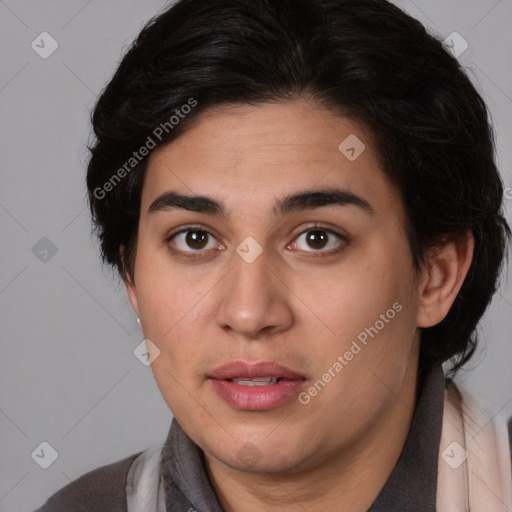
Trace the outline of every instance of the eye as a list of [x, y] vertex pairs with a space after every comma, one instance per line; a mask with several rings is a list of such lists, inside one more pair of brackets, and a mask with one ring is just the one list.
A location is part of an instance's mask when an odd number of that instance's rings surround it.
[[[170, 236], [167, 240], [170, 249], [173, 253], [186, 258], [202, 257], [202, 253], [212, 249], [224, 249], [224, 246], [215, 239], [211, 233], [199, 227], [189, 227]], [[177, 246], [176, 250], [173, 246]], [[199, 253], [197, 255], [193, 253]]]
[[347, 237], [330, 229], [319, 226], [313, 226], [300, 234], [290, 246], [292, 249], [296, 249], [310, 253], [319, 252], [323, 254], [333, 254], [342, 250], [348, 243]]

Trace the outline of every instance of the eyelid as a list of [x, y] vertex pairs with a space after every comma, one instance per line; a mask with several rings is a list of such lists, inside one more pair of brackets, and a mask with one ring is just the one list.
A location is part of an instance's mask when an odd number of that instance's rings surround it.
[[323, 230], [338, 236], [343, 239], [349, 239], [348, 235], [345, 234], [339, 231], [339, 228], [335, 228], [330, 226], [330, 225], [319, 222], [313, 222], [311, 223], [306, 223], [305, 227], [301, 227], [301, 231], [300, 231], [295, 235], [294, 239], [301, 235], [305, 233], [316, 229]]
[[180, 228], [176, 231], [174, 231], [170, 234], [166, 236], [165, 240], [166, 242], [170, 240], [175, 236], [181, 233], [191, 231], [201, 231], [206, 233], [216, 238], [218, 238], [211, 232], [213, 231], [209, 228], [199, 224], [195, 225], [191, 225], [187, 225]]

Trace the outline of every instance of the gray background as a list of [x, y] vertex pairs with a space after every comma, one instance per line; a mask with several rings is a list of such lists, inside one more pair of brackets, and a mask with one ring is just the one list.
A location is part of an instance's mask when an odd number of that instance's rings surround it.
[[[84, 177], [89, 135], [89, 113], [96, 97], [114, 71], [122, 53], [146, 21], [166, 5], [162, 0], [88, 0], [0, 0], [0, 159], [1, 185], [0, 192], [0, 313], [1, 352], [0, 365], [0, 512], [25, 512], [38, 507], [52, 493], [85, 472], [164, 441], [172, 416], [155, 385], [150, 369], [134, 358], [133, 351], [143, 338], [122, 286], [99, 261], [86, 207]], [[401, 0], [396, 2], [443, 39], [456, 30], [470, 45], [459, 58], [490, 107], [497, 134], [498, 160], [506, 186], [512, 186], [512, 83], [511, 50], [512, 0]], [[512, 346], [510, 340], [512, 293], [505, 280], [482, 325], [481, 350], [457, 381], [488, 402], [493, 413], [512, 414]], [[58, 451], [58, 459], [45, 471], [30, 455], [45, 440]], [[30, 45], [45, 30], [58, 42], [58, 50], [43, 60]], [[508, 189], [507, 214], [510, 221], [512, 188]]]

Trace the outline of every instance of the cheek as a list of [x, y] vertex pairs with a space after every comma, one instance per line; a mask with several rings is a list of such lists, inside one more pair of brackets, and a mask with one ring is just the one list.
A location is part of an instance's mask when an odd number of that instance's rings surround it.
[[149, 242], [141, 241], [137, 250], [136, 271], [137, 294], [140, 316], [147, 333], [163, 341], [174, 329], [181, 319], [185, 320], [188, 315], [193, 311], [195, 305], [201, 298], [201, 290], [197, 288], [198, 282], [191, 276], [186, 274], [179, 265], [173, 264], [166, 251], [152, 247]]
[[161, 351], [151, 367], [156, 383], [166, 403], [175, 415], [186, 414], [195, 402], [189, 398], [194, 392], [199, 373], [200, 366], [198, 362], [201, 346], [201, 330], [195, 320], [199, 310], [197, 304], [199, 300], [179, 275], [167, 273], [162, 278], [153, 266], [154, 272], [140, 273], [139, 310], [145, 338], [150, 339]]
[[[319, 317], [335, 336], [346, 340], [355, 336], [378, 321], [381, 314], [385, 314], [393, 305], [397, 301], [402, 301], [405, 294], [404, 284], [406, 280], [405, 273], [399, 273], [383, 260], [366, 261], [362, 260], [344, 265], [332, 273], [306, 281], [296, 287], [301, 295], [307, 297], [312, 310], [319, 313]], [[389, 315], [395, 314], [392, 309]]]
[[409, 304], [404, 304], [406, 298], [390, 291], [389, 295], [376, 298], [374, 294], [359, 296], [362, 303], [354, 304], [346, 301], [344, 310], [333, 310], [331, 325], [335, 325], [337, 337], [327, 334], [310, 347], [312, 354], [311, 359], [313, 367], [311, 385], [304, 400], [309, 399], [308, 412], [313, 416], [323, 417], [325, 427], [336, 433], [341, 421], [346, 425], [346, 435], [357, 437], [362, 426], [368, 426], [396, 400], [404, 381], [414, 347], [414, 308]]
[[163, 395], [180, 396], [180, 383], [187, 383], [187, 390], [201, 379], [201, 362], [205, 357], [205, 346], [210, 336], [206, 334], [208, 325], [212, 323], [212, 310], [208, 292], [218, 279], [214, 272], [204, 275], [194, 275], [193, 271], [184, 271], [177, 266], [171, 266], [167, 260], [158, 264], [158, 258], [152, 258], [150, 264], [141, 257], [138, 278], [138, 298], [139, 310], [144, 336], [156, 344], [160, 351], [160, 355], [152, 365], [152, 370]]
[[318, 343], [311, 344], [310, 349], [316, 354], [312, 359], [321, 363], [314, 368], [318, 378], [337, 362], [338, 355], [343, 357], [343, 370], [337, 372], [336, 383], [331, 389], [338, 388], [337, 392], [350, 390], [351, 396], [356, 399], [370, 399], [376, 390], [375, 386], [383, 388], [383, 384], [378, 382], [379, 376], [392, 389], [397, 389], [401, 382], [410, 357], [416, 325], [415, 324], [417, 306], [412, 281], [412, 268], [404, 248], [405, 256], [400, 259], [387, 252], [378, 257], [379, 251], [370, 251], [371, 258], [361, 258], [329, 279], [317, 280], [315, 286], [311, 286], [309, 295], [314, 301], [311, 308], [319, 312], [325, 327], [315, 333], [311, 325], [310, 339], [321, 339]]

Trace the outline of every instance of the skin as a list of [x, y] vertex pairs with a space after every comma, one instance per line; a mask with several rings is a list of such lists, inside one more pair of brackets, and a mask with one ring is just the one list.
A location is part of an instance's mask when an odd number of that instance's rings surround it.
[[[472, 260], [473, 240], [470, 234], [448, 241], [441, 249], [428, 255], [424, 269], [415, 274], [406, 235], [403, 207], [397, 193], [383, 173], [369, 133], [358, 123], [324, 110], [304, 98], [290, 102], [218, 108], [202, 114], [198, 122], [173, 142], [158, 148], [151, 154], [143, 189], [133, 278], [126, 274], [127, 291], [145, 334], [161, 351], [151, 366], [160, 392], [182, 428], [203, 449], [209, 475], [224, 511], [323, 511], [330, 506], [337, 510], [364, 511], [371, 505], [386, 482], [402, 451], [415, 408], [420, 328], [434, 325], [445, 317], [458, 292]], [[304, 391], [310, 388], [349, 348], [360, 332], [376, 323], [396, 302], [403, 307], [379, 332], [310, 402], [304, 405], [294, 396], [276, 409], [261, 411], [236, 410], [217, 395], [206, 375], [228, 360], [275, 361], [305, 376]], [[298, 211], [274, 219], [272, 211], [277, 200], [289, 193], [334, 187], [346, 189], [371, 204], [372, 214], [355, 205], [333, 205]], [[225, 203], [229, 218], [172, 208], [148, 214], [148, 207], [160, 194], [172, 190], [184, 194], [207, 195]], [[354, 161], [349, 161], [337, 147], [351, 133], [365, 143], [367, 149]], [[184, 236], [168, 237], [192, 225], [211, 233], [203, 249], [188, 245]], [[304, 231], [329, 228], [348, 238], [348, 244], [331, 233], [325, 248], [309, 244]], [[264, 251], [249, 264], [235, 250], [247, 236], [252, 236]], [[171, 253], [171, 248], [202, 257], [188, 260]], [[242, 457], [250, 449], [255, 457]]]

